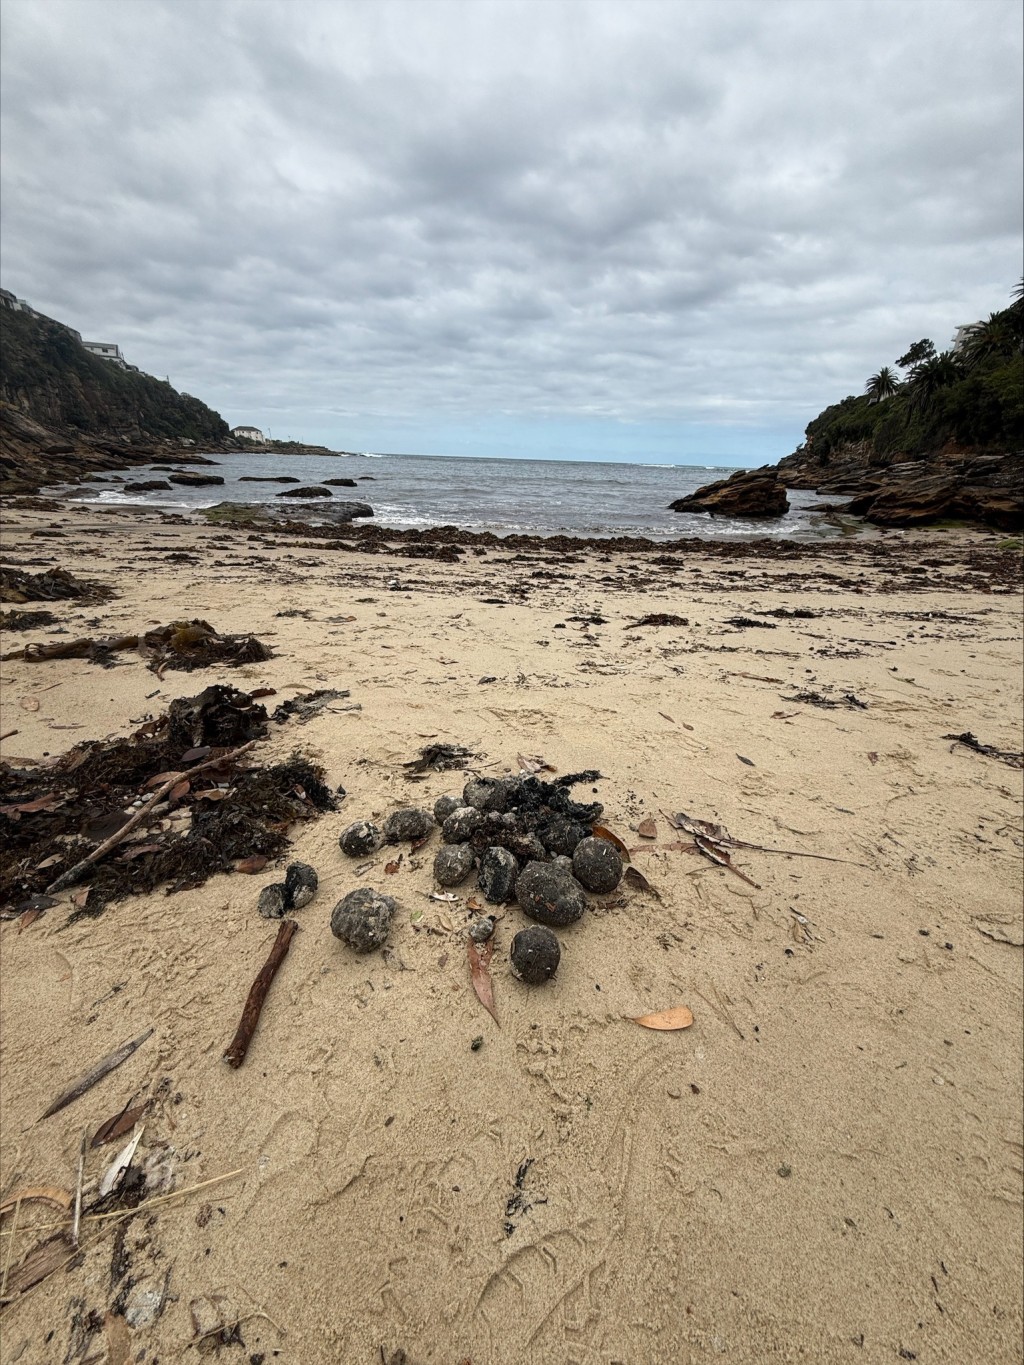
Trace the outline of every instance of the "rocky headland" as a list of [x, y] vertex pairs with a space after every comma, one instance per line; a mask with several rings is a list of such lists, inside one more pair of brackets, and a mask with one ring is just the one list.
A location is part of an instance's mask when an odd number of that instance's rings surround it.
[[886, 366], [868, 379], [864, 394], [848, 397], [824, 410], [807, 425], [804, 443], [776, 466], [741, 472], [670, 504], [671, 510], [750, 518], [781, 516], [787, 509], [786, 489], [813, 489], [828, 500], [823, 509], [860, 518], [880, 527], [914, 527], [942, 521], [959, 521], [1011, 532], [1024, 529], [1024, 295], [1019, 288], [1011, 306], [968, 328], [952, 349], [938, 354], [928, 338], [914, 343], [893, 367]]

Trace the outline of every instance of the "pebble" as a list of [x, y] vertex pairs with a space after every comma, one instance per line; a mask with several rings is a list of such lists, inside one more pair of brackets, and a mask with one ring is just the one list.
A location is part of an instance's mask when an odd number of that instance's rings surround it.
[[403, 808], [392, 813], [387, 819], [384, 826], [384, 836], [387, 842], [391, 844], [402, 842], [413, 842], [426, 838], [433, 826], [433, 819], [429, 812], [419, 808]]
[[364, 886], [351, 892], [336, 904], [331, 916], [331, 930], [336, 937], [359, 953], [369, 953], [383, 946], [387, 939], [397, 907], [396, 901], [391, 897]]
[[258, 898], [257, 909], [262, 917], [277, 919], [282, 918], [285, 912], [287, 900], [285, 886], [284, 884], [272, 884], [263, 888]]
[[434, 820], [441, 826], [448, 816], [458, 809], [462, 807], [464, 803], [462, 797], [458, 795], [443, 795], [436, 800], [433, 809]]
[[384, 837], [381, 831], [373, 822], [364, 820], [349, 824], [342, 832], [339, 838], [339, 845], [342, 851], [351, 857], [362, 857], [375, 852], [380, 849], [384, 841]]
[[299, 909], [309, 904], [313, 899], [318, 888], [318, 875], [314, 868], [301, 862], [294, 862], [288, 866], [284, 883], [285, 903], [286, 909]]
[[440, 886], [450, 887], [459, 885], [472, 871], [475, 859], [472, 847], [467, 843], [442, 845], [435, 856], [433, 867], [434, 878]]
[[576, 846], [572, 859], [573, 875], [586, 889], [599, 894], [609, 893], [617, 887], [623, 874], [623, 861], [617, 849], [607, 840], [588, 836]]
[[486, 901], [493, 904], [504, 904], [514, 899], [516, 883], [519, 872], [519, 865], [514, 855], [507, 849], [497, 846], [493, 846], [486, 849], [480, 857], [478, 885]]
[[495, 925], [495, 919], [489, 915], [473, 922], [468, 931], [469, 938], [476, 944], [481, 944], [488, 941], [493, 936]]
[[511, 968], [514, 975], [527, 985], [540, 985], [550, 980], [557, 970], [560, 959], [560, 946], [556, 935], [548, 928], [541, 925], [533, 925], [517, 933], [513, 939], [510, 950]]
[[465, 843], [484, 822], [484, 816], [478, 809], [468, 806], [461, 806], [451, 813], [445, 820], [442, 827], [442, 837], [445, 843]]
[[534, 862], [529, 864], [519, 875], [516, 882], [516, 897], [520, 906], [527, 915], [544, 925], [563, 926], [579, 921], [586, 910], [586, 901], [583, 890], [574, 878], [548, 864]]

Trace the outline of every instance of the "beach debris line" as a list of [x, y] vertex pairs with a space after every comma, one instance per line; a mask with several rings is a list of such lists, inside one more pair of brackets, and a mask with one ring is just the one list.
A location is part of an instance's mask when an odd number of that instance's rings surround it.
[[40, 1117], [40, 1121], [52, 1116], [79, 1098], [92, 1088], [107, 1075], [125, 1062], [154, 1032], [153, 1027], [134, 1038], [121, 1044], [98, 1061], [56, 1098]]
[[845, 692], [837, 699], [819, 692], [808, 690], [804, 690], [796, 693], [792, 696], [780, 698], [787, 704], [799, 703], [813, 705], [828, 709], [836, 709], [844, 706], [853, 709], [868, 709], [868, 703], [860, 699], [853, 692]]
[[1016, 751], [1003, 750], [991, 745], [980, 742], [970, 731], [959, 734], [945, 734], [942, 739], [953, 741], [951, 752], [958, 745], [972, 750], [982, 755], [993, 757], [1015, 768], [1024, 768], [1024, 753]]
[[239, 1068], [245, 1059], [272, 983], [287, 954], [293, 937], [298, 928], [298, 922], [285, 918], [280, 925], [268, 958], [251, 986], [236, 1033], [222, 1056], [234, 1070]]
[[691, 1010], [685, 1006], [677, 1006], [668, 1009], [631, 1018], [631, 1021], [647, 1029], [663, 1031], [673, 1031], [680, 1030], [690, 1027], [694, 1021]]
[[623, 628], [628, 630], [651, 626], [657, 627], [668, 626], [688, 626], [690, 619], [669, 613], [654, 613], [643, 616]]
[[0, 630], [19, 631], [49, 627], [57, 624], [58, 618], [51, 612], [45, 610], [33, 611], [22, 611], [13, 609], [9, 611], [0, 611]]

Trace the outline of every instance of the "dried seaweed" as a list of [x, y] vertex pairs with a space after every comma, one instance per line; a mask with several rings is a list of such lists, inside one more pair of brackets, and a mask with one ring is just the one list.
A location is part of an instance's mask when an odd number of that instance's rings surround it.
[[442, 743], [428, 745], [421, 750], [418, 757], [403, 764], [403, 767], [413, 773], [422, 773], [429, 770], [446, 771], [465, 768], [467, 760], [477, 756], [470, 750], [458, 745]]
[[38, 574], [28, 573], [9, 566], [0, 566], [0, 598], [17, 603], [32, 601], [49, 601], [74, 599], [86, 602], [96, 602], [108, 600], [116, 595], [112, 588], [90, 581], [77, 579], [67, 571], [59, 568], [50, 569]]
[[253, 635], [221, 635], [206, 621], [196, 619], [191, 621], [176, 621], [141, 634], [129, 634], [100, 638], [87, 637], [68, 641], [33, 643], [4, 655], [5, 659], [22, 658], [28, 662], [42, 662], [60, 659], [81, 658], [103, 666], [114, 666], [114, 654], [136, 649], [147, 661], [148, 668], [159, 676], [170, 670], [191, 671], [216, 665], [230, 667], [264, 661], [272, 657], [271, 649]]
[[970, 731], [959, 734], [947, 734], [942, 737], [982, 755], [993, 757], [1015, 768], [1024, 768], [1024, 752], [1002, 750], [994, 746], [980, 742]]
[[9, 611], [0, 612], [0, 629], [10, 631], [20, 631], [53, 626], [57, 624], [58, 618], [51, 612], [45, 610], [33, 611], [24, 611], [13, 609]]
[[[218, 684], [193, 697], [176, 699], [165, 714], [145, 724], [129, 739], [86, 742], [75, 747], [46, 769], [25, 771], [0, 763], [0, 913], [14, 916], [124, 827], [137, 809], [162, 787], [168, 790], [124, 845], [84, 871], [89, 893], [68, 922], [101, 914], [108, 903], [167, 883], [172, 891], [199, 885], [216, 872], [234, 871], [235, 863], [258, 856], [273, 858], [287, 847], [286, 826], [336, 807], [335, 797], [323, 781], [323, 771], [299, 755], [269, 767], [242, 767], [225, 752], [260, 736], [266, 731], [266, 710], [249, 695]], [[188, 813], [186, 822], [163, 820], [171, 810]], [[192, 787], [188, 774], [205, 771]]]

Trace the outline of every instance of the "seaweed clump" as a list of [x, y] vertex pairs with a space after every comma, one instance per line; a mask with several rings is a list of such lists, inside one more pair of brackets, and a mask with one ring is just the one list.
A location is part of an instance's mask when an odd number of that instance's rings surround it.
[[76, 911], [68, 921], [101, 913], [108, 903], [167, 884], [169, 893], [200, 885], [215, 873], [230, 871], [239, 860], [276, 858], [288, 845], [287, 831], [292, 822], [314, 818], [337, 805], [322, 768], [298, 753], [278, 764], [253, 766], [248, 746], [267, 732], [267, 710], [247, 693], [219, 684], [194, 697], [178, 698], [163, 715], [143, 725], [128, 739], [82, 742], [46, 769], [30, 771], [0, 763], [0, 916], [54, 904], [46, 890], [97, 847], [124, 828], [144, 803], [166, 789], [147, 819], [84, 873]]
[[27, 572], [8, 566], [0, 566], [0, 599], [17, 603], [76, 599], [81, 601], [94, 602], [108, 600], [116, 595], [111, 588], [91, 581], [77, 579], [67, 570], [55, 568], [36, 574]]

